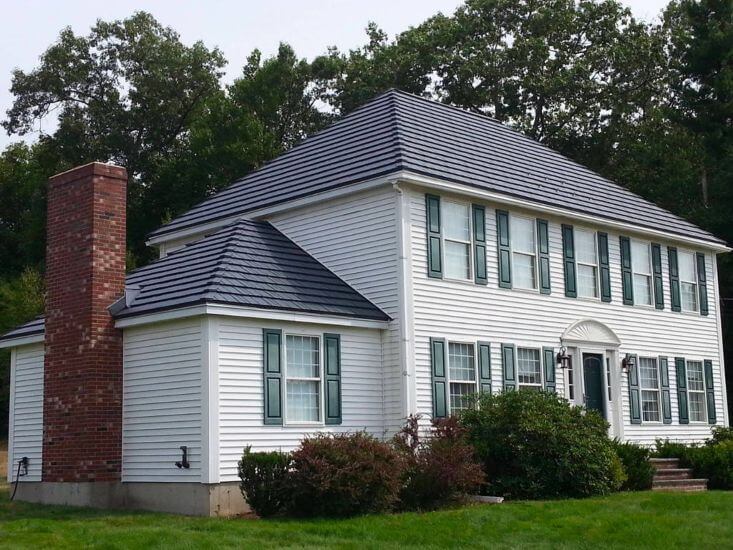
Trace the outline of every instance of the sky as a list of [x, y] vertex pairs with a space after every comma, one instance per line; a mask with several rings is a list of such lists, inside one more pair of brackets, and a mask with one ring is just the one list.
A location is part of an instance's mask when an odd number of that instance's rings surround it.
[[[208, 47], [219, 46], [228, 61], [225, 80], [230, 81], [239, 74], [248, 54], [257, 47], [267, 56], [276, 52], [279, 42], [286, 41], [293, 46], [298, 56], [312, 58], [325, 52], [327, 46], [336, 46], [343, 51], [361, 46], [365, 41], [365, 27], [369, 21], [375, 21], [391, 37], [439, 12], [451, 14], [462, 1], [455, 0], [273, 0], [156, 0], [152, 1], [118, 0], [104, 2], [83, 0], [26, 0], [21, 2], [8, 2], [3, 4], [3, 16], [0, 20], [0, 119], [11, 105], [13, 98], [9, 91], [12, 69], [32, 70], [38, 63], [39, 57], [50, 44], [56, 40], [61, 29], [70, 25], [76, 34], [86, 34], [97, 19], [111, 20], [122, 19], [139, 10], [151, 12], [161, 23], [177, 30], [186, 44], [201, 39]], [[668, 0], [622, 0], [638, 18], [650, 20], [658, 15]], [[18, 137], [8, 137], [0, 128], [0, 150]]]

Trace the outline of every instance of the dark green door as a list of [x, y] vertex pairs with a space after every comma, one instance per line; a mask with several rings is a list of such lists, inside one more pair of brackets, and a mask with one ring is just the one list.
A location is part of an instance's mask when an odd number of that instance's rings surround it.
[[603, 401], [603, 388], [602, 377], [603, 373], [602, 364], [602, 356], [597, 354], [584, 354], [583, 359], [584, 378], [585, 400], [586, 408], [590, 410], [597, 410], [601, 415], [605, 417], [605, 413]]

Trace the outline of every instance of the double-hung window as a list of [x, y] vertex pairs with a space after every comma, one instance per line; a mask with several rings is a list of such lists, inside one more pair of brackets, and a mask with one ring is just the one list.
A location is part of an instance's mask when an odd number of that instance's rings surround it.
[[297, 423], [313, 423], [321, 421], [321, 374], [320, 349], [320, 338], [311, 336], [286, 335], [285, 351], [286, 405], [286, 418], [288, 422]]
[[452, 279], [471, 280], [471, 212], [470, 205], [442, 200], [442, 212], [444, 227], [443, 233], [444, 241], [445, 276]]
[[543, 387], [542, 375], [541, 354], [539, 349], [531, 348], [520, 348], [517, 348], [517, 365], [518, 385], [520, 389], [525, 388], [540, 391]]
[[707, 419], [706, 402], [706, 392], [703, 365], [703, 361], [687, 361], [687, 383], [689, 410], [689, 418], [691, 422], [705, 422]]
[[537, 253], [535, 223], [536, 222], [532, 219], [511, 215], [511, 223], [512, 270], [513, 286], [516, 288], [533, 289], [537, 289], [537, 282], [536, 269], [537, 263], [536, 259]]
[[659, 371], [656, 358], [639, 357], [639, 374], [641, 394], [642, 414], [642, 420], [645, 422], [658, 422], [661, 420], [660, 416], [661, 407]]
[[599, 293], [598, 288], [598, 258], [595, 232], [577, 229], [574, 232], [574, 239], [577, 264], [577, 289], [579, 297], [594, 298], [598, 298]]
[[454, 414], [459, 411], [468, 408], [470, 401], [470, 396], [477, 392], [477, 383], [475, 353], [475, 348], [473, 344], [448, 342], [448, 371], [450, 402], [450, 412]]
[[643, 305], [653, 305], [652, 282], [652, 270], [651, 251], [649, 243], [631, 240], [631, 248], [633, 279], [633, 290], [635, 303]]
[[679, 276], [681, 305], [682, 311], [689, 311], [694, 312], [698, 310], [698, 297], [697, 274], [695, 253], [680, 251], [678, 253]]

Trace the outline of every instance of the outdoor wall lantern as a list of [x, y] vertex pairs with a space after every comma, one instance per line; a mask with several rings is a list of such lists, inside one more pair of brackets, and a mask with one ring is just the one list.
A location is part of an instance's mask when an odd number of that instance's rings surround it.
[[627, 353], [623, 359], [621, 363], [622, 369], [626, 372], [636, 367], [636, 359], [634, 355]]
[[570, 356], [567, 353], [567, 349], [563, 346], [557, 354], [556, 359], [557, 364], [559, 364], [562, 369], [566, 369], [570, 368], [570, 364], [571, 360]]

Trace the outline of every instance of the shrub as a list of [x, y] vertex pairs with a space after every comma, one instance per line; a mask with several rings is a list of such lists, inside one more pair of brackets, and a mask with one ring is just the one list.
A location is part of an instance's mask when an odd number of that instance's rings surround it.
[[397, 500], [403, 474], [402, 462], [398, 454], [388, 445], [363, 432], [348, 434], [319, 434], [305, 439], [292, 455], [292, 463], [287, 485], [290, 494], [291, 512], [295, 515], [326, 516], [349, 516], [390, 510]]
[[476, 406], [461, 415], [461, 422], [468, 430], [469, 441], [473, 444], [488, 480], [488, 489], [491, 493], [513, 498], [580, 497], [608, 493], [619, 488], [623, 480], [622, 470], [611, 440], [607, 436], [608, 425], [598, 414], [573, 406], [552, 393], [525, 391], [516, 391], [493, 395], [482, 395]]
[[420, 436], [419, 415], [411, 415], [404, 426], [393, 439], [393, 445], [403, 458], [405, 466], [403, 486], [400, 495], [400, 506], [405, 509], [434, 509], [464, 495], [478, 491], [485, 478], [481, 466], [476, 459], [473, 447], [468, 443], [466, 431], [455, 417], [444, 419], [432, 419], [432, 430], [424, 440]]
[[636, 491], [651, 489], [654, 473], [654, 469], [649, 460], [651, 453], [650, 449], [629, 442], [623, 443], [616, 439], [614, 446], [617, 454], [623, 465], [626, 481], [622, 484], [621, 489], [623, 490]]
[[286, 505], [286, 493], [285, 484], [290, 462], [290, 454], [278, 452], [251, 452], [251, 447], [247, 446], [244, 450], [242, 458], [238, 464], [238, 472], [240, 479], [240, 489], [251, 509], [261, 517], [268, 517], [284, 512]]
[[706, 445], [713, 445], [727, 441], [733, 441], [733, 427], [727, 427], [717, 426], [712, 428], [712, 438], [706, 442]]
[[733, 440], [727, 439], [720, 442], [720, 443], [688, 449], [687, 459], [691, 468], [693, 469], [695, 477], [704, 478], [708, 479], [708, 488], [713, 489], [733, 489]]
[[665, 440], [657, 439], [655, 445], [655, 451], [653, 452], [653, 456], [659, 458], [676, 458], [680, 459], [680, 465], [684, 467], [689, 467], [688, 455], [693, 447], [682, 443]]

